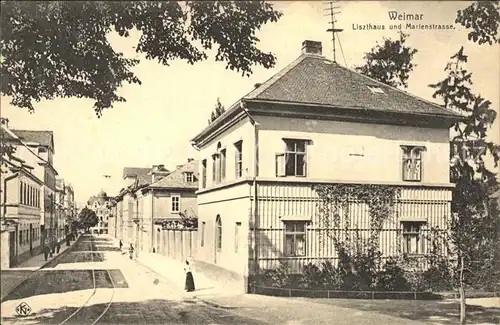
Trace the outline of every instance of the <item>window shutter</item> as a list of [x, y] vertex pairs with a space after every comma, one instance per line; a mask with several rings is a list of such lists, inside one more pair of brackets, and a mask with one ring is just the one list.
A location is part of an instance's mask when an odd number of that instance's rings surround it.
[[275, 158], [276, 166], [276, 176], [279, 177], [284, 177], [285, 175], [285, 154], [283, 153], [278, 153], [280, 154], [276, 154]]

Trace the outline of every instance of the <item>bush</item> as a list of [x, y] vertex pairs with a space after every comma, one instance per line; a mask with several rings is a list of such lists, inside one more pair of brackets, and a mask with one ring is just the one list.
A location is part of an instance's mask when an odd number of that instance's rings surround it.
[[281, 262], [279, 266], [275, 269], [268, 270], [264, 270], [263, 279], [264, 285], [279, 288], [283, 288], [290, 287], [293, 283], [292, 279], [289, 273], [289, 267], [287, 262]]
[[376, 286], [377, 290], [384, 291], [408, 291], [413, 290], [409, 280], [407, 279], [407, 275], [399, 262], [392, 258], [389, 258], [386, 262], [384, 266], [383, 270], [377, 273], [376, 280]]

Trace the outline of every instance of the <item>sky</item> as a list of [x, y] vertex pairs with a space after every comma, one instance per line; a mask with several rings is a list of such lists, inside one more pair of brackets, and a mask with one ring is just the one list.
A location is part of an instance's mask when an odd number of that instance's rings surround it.
[[[205, 127], [218, 98], [227, 108], [251, 90], [255, 83], [262, 83], [299, 56], [303, 39], [321, 41], [323, 46], [323, 55], [333, 59], [331, 34], [326, 32], [331, 18], [325, 16], [328, 3], [318, 1], [284, 1], [274, 3], [275, 8], [283, 12], [283, 16], [278, 22], [265, 25], [257, 34], [260, 49], [277, 55], [277, 65], [271, 69], [255, 67], [251, 77], [243, 77], [237, 72], [225, 69], [225, 64], [214, 60], [213, 55], [206, 61], [192, 65], [180, 60], [171, 62], [169, 67], [147, 59], [132, 49], [137, 43], [137, 33], [126, 39], [113, 34], [108, 37], [116, 50], [142, 61], [133, 70], [142, 82], [141, 86], [125, 84], [118, 92], [128, 100], [104, 112], [100, 120], [95, 116], [92, 100], [78, 99], [58, 99], [36, 103], [35, 113], [31, 114], [26, 110], [9, 106], [9, 97], [1, 97], [1, 116], [9, 119], [11, 129], [53, 130], [55, 140], [55, 167], [62, 178], [73, 185], [77, 202], [84, 202], [102, 189], [115, 196], [123, 186], [122, 167], [150, 167], [155, 164], [162, 164], [171, 169], [192, 157], [197, 159], [197, 151], [191, 147], [190, 140]], [[462, 45], [469, 58], [467, 69], [472, 72], [473, 90], [491, 101], [496, 111], [500, 107], [499, 88], [499, 46], [477, 45], [467, 40], [467, 31], [456, 25], [456, 29], [439, 31], [419, 30], [409, 31], [408, 45], [418, 50], [413, 62], [416, 66], [410, 77], [407, 91], [428, 100], [440, 102], [432, 97], [433, 90], [427, 86], [445, 78], [444, 68], [449, 59]], [[362, 64], [364, 54], [385, 37], [397, 37], [397, 30], [387, 29], [394, 22], [389, 19], [389, 10], [423, 15], [422, 24], [453, 24], [457, 10], [467, 6], [469, 2], [433, 1], [341, 1], [336, 27], [344, 29], [339, 38], [342, 51], [337, 42], [337, 62], [352, 68]], [[386, 26], [385, 30], [361, 30], [354, 26], [369, 24]], [[500, 143], [498, 120], [489, 134], [492, 140]], [[103, 175], [111, 175], [108, 180]]]

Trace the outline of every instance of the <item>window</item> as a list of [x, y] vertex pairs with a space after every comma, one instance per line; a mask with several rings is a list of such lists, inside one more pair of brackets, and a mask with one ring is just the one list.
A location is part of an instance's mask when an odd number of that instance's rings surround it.
[[185, 180], [187, 183], [191, 183], [194, 182], [194, 176], [192, 172], [186, 172], [185, 175]]
[[220, 165], [220, 178], [219, 182], [222, 180], [224, 180], [226, 175], [226, 149], [222, 149], [224, 150], [221, 150], [220, 157], [221, 160]]
[[238, 253], [239, 245], [239, 233], [241, 226], [241, 222], [236, 222], [235, 225], [235, 235], [234, 233], [235, 241], [235, 253]]
[[426, 148], [414, 146], [402, 146], [403, 154], [402, 168], [403, 174], [403, 181], [421, 181], [422, 167], [422, 151]]
[[375, 94], [385, 94], [385, 93], [379, 86], [371, 85], [367, 85], [367, 86], [372, 93]]
[[307, 140], [285, 140], [285, 153], [276, 155], [276, 176], [306, 176], [306, 150]]
[[285, 222], [285, 256], [305, 256], [305, 222]]
[[206, 188], [207, 170], [207, 161], [205, 158], [202, 162], [202, 188]]
[[217, 215], [216, 220], [216, 235], [215, 240], [216, 238], [216, 248], [218, 252], [221, 252], [222, 248], [222, 227], [220, 215]]
[[205, 234], [205, 230], [206, 222], [202, 222], [201, 227], [201, 239], [200, 246], [203, 247], [204, 247]]
[[21, 246], [23, 243], [23, 232], [21, 229], [19, 232], [19, 242]]
[[180, 196], [172, 196], [171, 201], [172, 199], [172, 212], [180, 212]]
[[242, 141], [237, 141], [239, 142], [235, 143], [235, 168], [236, 178], [242, 177]]
[[420, 254], [424, 253], [424, 241], [422, 237], [421, 228], [424, 223], [418, 222], [402, 222], [403, 230], [403, 253], [408, 254]]
[[219, 160], [219, 156], [218, 154], [214, 154], [213, 156], [212, 154], [212, 179], [214, 183], [218, 183], [218, 180], [219, 178], [217, 174], [218, 174], [219, 167], [218, 169]]
[[23, 201], [23, 192], [24, 194], [23, 184], [24, 183], [20, 182], [20, 186], [19, 199], [21, 204], [25, 203]]

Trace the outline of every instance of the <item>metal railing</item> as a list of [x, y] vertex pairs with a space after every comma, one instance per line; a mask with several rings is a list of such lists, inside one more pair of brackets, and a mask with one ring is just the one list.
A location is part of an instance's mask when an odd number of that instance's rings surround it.
[[[257, 285], [250, 285], [250, 293], [257, 294], [284, 297], [299, 297], [312, 298], [335, 299], [369, 299], [373, 300], [378, 299], [422, 300], [438, 300], [451, 297], [456, 298], [458, 294], [454, 292], [443, 293], [439, 292], [417, 291], [387, 291], [367, 290], [353, 291], [339, 290], [317, 289], [287, 288], [272, 287]], [[500, 296], [500, 293], [496, 292], [469, 292], [467, 294], [468, 298], [479, 296], [484, 297], [496, 297]]]

